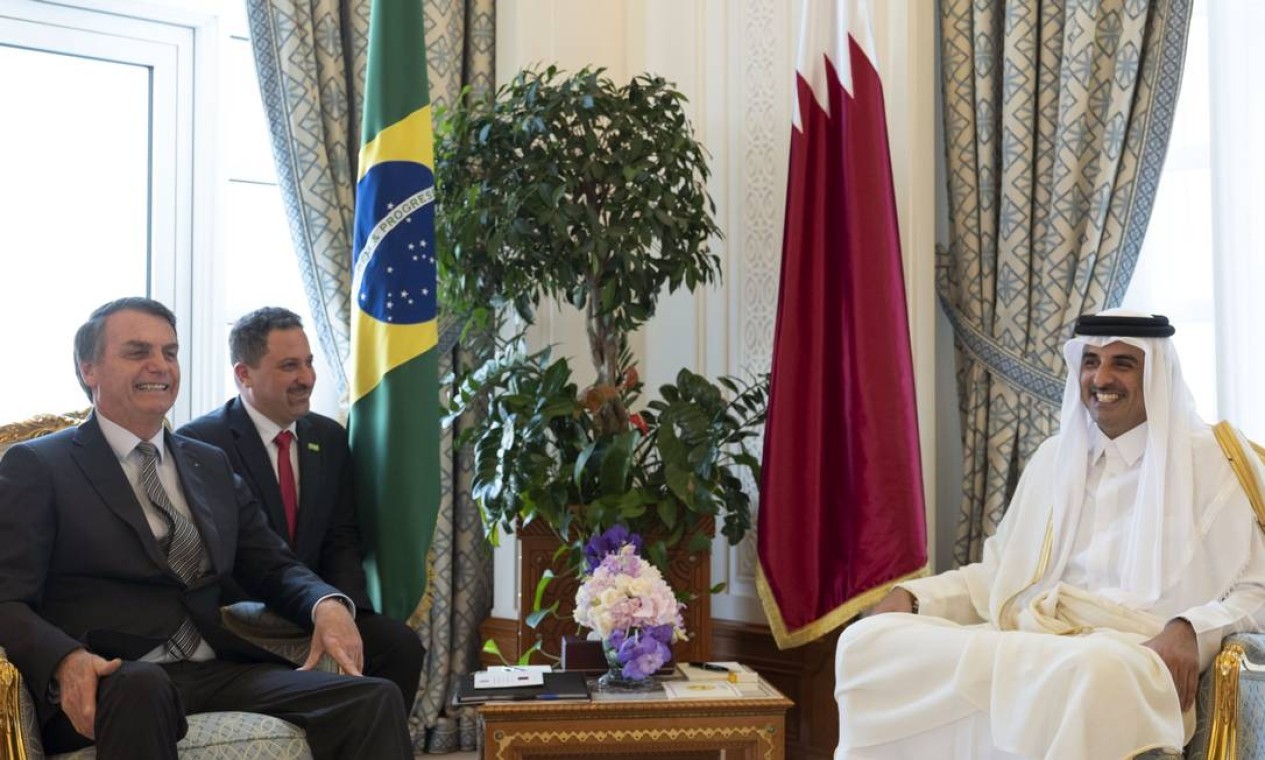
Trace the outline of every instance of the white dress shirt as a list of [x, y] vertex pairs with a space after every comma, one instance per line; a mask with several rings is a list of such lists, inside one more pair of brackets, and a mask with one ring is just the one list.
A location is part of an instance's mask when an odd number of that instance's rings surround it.
[[1076, 536], [1062, 580], [1071, 585], [1101, 593], [1105, 590], [1120, 589], [1122, 585], [1122, 570], [1120, 563], [1130, 528], [1132, 512], [1137, 495], [1141, 468], [1139, 464], [1146, 449], [1148, 426], [1145, 422], [1112, 440], [1095, 427], [1090, 449], [1085, 498]]
[[279, 477], [278, 465], [279, 447], [275, 440], [276, 436], [283, 430], [288, 430], [293, 436], [289, 451], [290, 462], [295, 481], [296, 511], [300, 495], [299, 444], [297, 433], [297, 422], [292, 422], [284, 428], [278, 425], [265, 415], [254, 407], [243, 397], [239, 395], [239, 399], [261, 438], [269, 457], [273, 473]]
[[[157, 540], [161, 541], [169, 533], [166, 518], [151, 501], [145, 491], [141, 476], [142, 457], [135, 447], [143, 441], [136, 435], [110, 420], [97, 409], [96, 416], [104, 437], [116, 456], [142, 509], [148, 524]], [[166, 455], [165, 430], [161, 429], [148, 441], [154, 445], [158, 453], [157, 472], [162, 486], [173, 506], [181, 515], [195, 524], [182, 488], [174, 460]], [[151, 662], [171, 662], [182, 659], [171, 654], [166, 643], [144, 655], [140, 660]], [[213, 659], [216, 653], [202, 638], [190, 660], [201, 661]], [[204, 548], [200, 569], [204, 572], [210, 569], [209, 554]]]

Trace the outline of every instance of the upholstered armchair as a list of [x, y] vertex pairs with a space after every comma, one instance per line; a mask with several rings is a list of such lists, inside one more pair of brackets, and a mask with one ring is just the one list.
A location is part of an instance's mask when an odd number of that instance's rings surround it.
[[[1185, 750], [1187, 760], [1265, 760], [1265, 634], [1232, 634], [1224, 640], [1221, 652], [1207, 671], [1201, 675], [1198, 708], [1199, 720], [1195, 736]], [[1252, 457], [1265, 461], [1265, 448], [1236, 435], [1226, 421], [1214, 426], [1214, 432], [1254, 509], [1259, 526], [1265, 531], [1265, 487], [1248, 463]]]
[[1186, 749], [1186, 760], [1265, 760], [1265, 634], [1234, 634], [1224, 639], [1222, 651], [1208, 670], [1201, 676], [1198, 707], [1199, 720], [1195, 735]]
[[[312, 757], [302, 729], [277, 718], [248, 712], [215, 712], [189, 716], [187, 736], [179, 742], [180, 757], [186, 760], [227, 760], [266, 758], [270, 760], [308, 760]], [[17, 670], [7, 659], [0, 641], [0, 760], [44, 760], [40, 731], [36, 723], [34, 703]], [[225, 626], [231, 631], [296, 664], [302, 663], [308, 654], [309, 638], [307, 632], [268, 610], [260, 603], [244, 602], [222, 609]], [[77, 424], [86, 418], [87, 412], [64, 415], [43, 415], [21, 422], [0, 426], [0, 458], [9, 446]], [[55, 760], [85, 760], [96, 756], [92, 747], [72, 753], [55, 756]], [[324, 656], [320, 668], [334, 670], [333, 662]]]

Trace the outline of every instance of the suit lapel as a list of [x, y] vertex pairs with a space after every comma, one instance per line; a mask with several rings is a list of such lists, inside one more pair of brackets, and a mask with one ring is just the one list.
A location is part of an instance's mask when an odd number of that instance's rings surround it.
[[71, 455], [91, 486], [95, 489], [106, 506], [119, 518], [134, 530], [151, 560], [174, 577], [159, 546], [142, 508], [113, 450], [102, 433], [94, 414], [76, 430], [74, 437], [75, 446]]
[[[168, 454], [172, 455], [179, 475], [184, 497], [194, 521], [200, 532], [203, 544], [210, 558], [213, 572], [219, 573], [223, 563], [220, 554], [220, 535], [213, 511], [206, 499], [210, 493], [203, 478], [201, 462], [185, 449], [186, 442], [168, 432], [166, 436]], [[231, 498], [231, 492], [227, 498]]]
[[316, 520], [322, 462], [320, 443], [316, 438], [314, 425], [305, 416], [296, 422], [299, 451], [299, 505], [297, 517], [295, 546], [302, 546], [305, 537], [312, 529], [312, 523]]
[[280, 490], [270, 456], [259, 433], [240, 399], [235, 399], [229, 408], [227, 416], [235, 447], [248, 476], [253, 483], [255, 492], [259, 497], [270, 524], [279, 535], [289, 543], [285, 530], [286, 522]]

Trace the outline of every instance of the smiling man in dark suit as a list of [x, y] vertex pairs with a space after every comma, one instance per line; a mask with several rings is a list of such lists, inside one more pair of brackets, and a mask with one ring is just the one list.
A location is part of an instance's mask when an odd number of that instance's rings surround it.
[[366, 590], [362, 548], [357, 525], [354, 482], [347, 433], [337, 421], [310, 411], [310, 397], [316, 379], [311, 348], [299, 317], [289, 310], [267, 306], [241, 317], [230, 331], [229, 346], [239, 397], [182, 427], [180, 433], [212, 444], [227, 453], [233, 467], [260, 500], [271, 527], [311, 570], [356, 601], [356, 624], [364, 643], [365, 673], [396, 682], [407, 706], [412, 705], [418, 686], [425, 653], [416, 633], [401, 622], [373, 612]]
[[[358, 677], [364, 659], [349, 599], [303, 566], [267, 526], [258, 503], [218, 449], [165, 431], [163, 421], [178, 393], [180, 378], [174, 315], [162, 303], [129, 297], [99, 307], [75, 335], [75, 359], [80, 381], [93, 401], [94, 413], [84, 425], [10, 448], [0, 463], [0, 641], [34, 693], [46, 748], [55, 754], [95, 743], [98, 758], [173, 759], [189, 713], [241, 709], [275, 715], [305, 728], [315, 758], [376, 757], [411, 758], [407, 721], [397, 690], [386, 680]], [[313, 630], [311, 663], [327, 651], [349, 675], [294, 669], [222, 628], [218, 612], [222, 587], [229, 578], [266, 601], [286, 617]]]

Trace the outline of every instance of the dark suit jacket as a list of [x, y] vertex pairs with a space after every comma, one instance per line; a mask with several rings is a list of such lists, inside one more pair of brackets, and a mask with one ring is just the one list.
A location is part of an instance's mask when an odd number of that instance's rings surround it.
[[338, 592], [305, 568], [268, 527], [256, 500], [217, 448], [168, 432], [167, 449], [174, 460], [188, 505], [210, 557], [210, 572], [187, 588], [168, 566], [128, 480], [94, 416], [83, 425], [13, 447], [0, 459], [0, 643], [33, 689], [42, 723], [55, 709], [47, 700], [48, 686], [62, 657], [82, 646], [106, 658], [137, 659], [169, 639], [186, 615], [191, 617], [204, 638], [222, 659], [276, 661], [275, 657], [229, 633], [220, 623], [221, 586], [230, 576], [290, 620], [311, 630], [311, 609], [320, 598]]
[[[333, 419], [310, 412], [296, 422], [299, 466], [299, 499], [295, 539], [291, 546], [296, 556], [323, 579], [353, 599], [358, 610], [372, 610], [366, 590], [366, 578], [363, 566], [363, 552], [357, 520], [353, 473], [346, 430]], [[264, 511], [273, 530], [289, 544], [288, 533], [279, 484], [267, 450], [240, 398], [234, 398], [221, 407], [181, 427], [180, 433], [214, 445], [226, 453], [234, 469], [246, 482], [264, 507]]]

